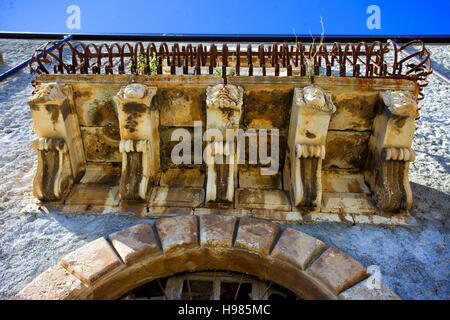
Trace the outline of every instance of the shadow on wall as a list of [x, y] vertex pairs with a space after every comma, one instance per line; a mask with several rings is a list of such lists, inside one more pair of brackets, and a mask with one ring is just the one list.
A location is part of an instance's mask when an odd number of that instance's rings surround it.
[[[442, 223], [442, 227], [444, 228], [443, 232], [448, 232], [450, 225], [449, 216], [450, 218], [450, 194], [436, 190], [430, 187], [411, 182], [411, 187], [413, 194], [413, 204], [411, 209], [411, 213], [417, 220], [431, 220]], [[418, 221], [420, 225], [422, 221]]]

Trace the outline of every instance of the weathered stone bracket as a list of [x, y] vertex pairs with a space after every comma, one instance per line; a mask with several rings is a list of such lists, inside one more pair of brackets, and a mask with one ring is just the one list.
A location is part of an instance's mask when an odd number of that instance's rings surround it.
[[[238, 170], [237, 163], [237, 148], [233, 141], [216, 140], [207, 143], [207, 173], [206, 196], [206, 202], [224, 202], [233, 203], [234, 197], [234, 190], [237, 185], [237, 174]], [[207, 106], [206, 129], [217, 129], [222, 135], [222, 139], [225, 139], [227, 129], [238, 129], [242, 114], [243, 94], [243, 88], [232, 85], [224, 85], [221, 84], [207, 87]], [[225, 156], [228, 162], [224, 160], [222, 164], [216, 163], [215, 158]], [[231, 146], [233, 142], [234, 148]]]
[[380, 102], [374, 122], [373, 133], [369, 142], [369, 155], [365, 167], [365, 179], [371, 188], [378, 206], [382, 211], [389, 212], [396, 212], [409, 209], [412, 204], [412, 193], [408, 176], [409, 162], [414, 161], [415, 155], [414, 151], [411, 147], [415, 129], [415, 119], [418, 114], [418, 106], [412, 94], [405, 91], [388, 91], [380, 93]]
[[299, 206], [308, 207], [317, 207], [320, 205], [321, 193], [321, 187], [320, 183], [321, 179], [321, 163], [325, 156], [325, 145], [304, 145], [296, 144], [296, 154], [291, 167], [293, 174], [292, 188], [291, 191], [295, 201], [301, 199], [298, 203]]
[[149, 154], [151, 151], [151, 142], [147, 140], [120, 140], [119, 150], [122, 154], [122, 170], [119, 188], [119, 193], [123, 199], [140, 199], [145, 200], [147, 196], [148, 186], [152, 177], [151, 173], [152, 168], [150, 163], [151, 155]]
[[70, 162], [70, 158], [67, 145], [63, 138], [38, 138], [33, 141], [33, 149], [38, 150], [38, 165], [34, 181], [34, 194], [38, 199], [46, 201], [53, 201], [61, 199], [65, 197], [69, 191], [70, 187], [73, 183], [73, 177]]
[[[229, 142], [220, 141], [218, 142], [214, 141], [207, 144], [207, 160], [206, 158], [207, 172], [206, 202], [227, 202], [232, 203], [234, 198], [234, 192], [237, 182], [237, 152], [230, 152], [231, 147]], [[227, 156], [231, 163], [223, 163], [219, 164], [215, 162], [216, 157], [220, 157], [223, 159]], [[224, 144], [219, 146], [219, 144]]]
[[285, 190], [290, 191], [292, 203], [297, 207], [311, 207], [316, 208], [320, 207], [322, 195], [321, 178], [321, 171], [322, 161], [325, 157], [325, 145], [329, 122], [332, 115], [336, 109], [329, 94], [323, 92], [320, 88], [313, 86], [309, 86], [304, 88], [295, 88], [290, 121], [287, 151], [283, 176]]
[[121, 140], [119, 149], [122, 154], [122, 170], [119, 188], [119, 194], [122, 200], [146, 200], [148, 192], [148, 186], [154, 183], [158, 175], [160, 166], [159, 145], [159, 135], [158, 131], [159, 121], [159, 111], [152, 107], [151, 102], [154, 95], [156, 94], [157, 88], [153, 87], [149, 87], [141, 84], [134, 83], [120, 89], [119, 93], [114, 98], [117, 106], [120, 129]]
[[86, 168], [86, 161], [78, 119], [73, 100], [73, 90], [71, 85], [61, 85], [55, 82], [37, 85], [36, 91], [29, 100], [30, 109], [38, 139], [34, 144], [36, 150], [38, 150], [39, 163], [34, 183], [34, 192], [39, 199], [45, 201], [53, 201], [62, 199], [68, 192], [74, 182], [78, 182], [83, 176]]

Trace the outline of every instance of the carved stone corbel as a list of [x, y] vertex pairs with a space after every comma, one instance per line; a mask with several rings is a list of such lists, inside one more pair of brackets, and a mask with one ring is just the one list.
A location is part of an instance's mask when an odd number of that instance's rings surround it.
[[38, 164], [36, 173], [33, 184], [34, 194], [38, 199], [49, 201], [54, 201], [59, 200], [65, 197], [69, 191], [70, 187], [73, 183], [73, 178], [67, 144], [65, 142], [63, 138], [38, 138], [33, 141], [33, 149], [38, 151]]
[[[76, 113], [73, 98], [73, 90], [71, 85], [62, 85], [58, 83], [45, 83], [37, 86], [35, 92], [29, 100], [30, 109], [39, 143], [35, 142], [34, 144], [38, 153], [38, 157], [40, 164], [34, 182], [35, 194], [40, 200], [47, 201], [61, 200], [68, 192], [74, 182], [78, 182], [83, 177], [86, 167], [86, 160], [79, 126], [78, 117]], [[62, 176], [54, 177], [48, 176], [54, 174], [58, 174]], [[71, 174], [71, 179], [65, 174]], [[65, 172], [68, 167], [69, 172]], [[46, 172], [39, 172], [43, 170]]]
[[[234, 191], [237, 185], [237, 161], [238, 157], [236, 144], [232, 141], [225, 141], [227, 129], [239, 130], [239, 125], [242, 113], [243, 95], [243, 88], [237, 86], [221, 84], [207, 87], [207, 106], [206, 129], [216, 129], [222, 134], [222, 140], [217, 140], [207, 143], [207, 157], [206, 161], [207, 169], [206, 198], [206, 202], [233, 203], [234, 195]], [[222, 163], [218, 163], [214, 160], [220, 158], [224, 159]]]
[[370, 186], [378, 206], [382, 211], [389, 212], [396, 212], [409, 209], [412, 204], [412, 194], [408, 176], [409, 162], [414, 161], [415, 155], [414, 151], [411, 147], [415, 129], [415, 120], [418, 115], [418, 107], [414, 97], [410, 92], [402, 91], [386, 91], [380, 93], [380, 98], [377, 112], [374, 120], [373, 133], [369, 142], [369, 155], [366, 162], [364, 173], [366, 181]]
[[154, 87], [150, 87], [137, 83], [133, 83], [120, 89], [119, 93], [114, 98], [115, 102], [117, 106], [121, 140], [119, 149], [122, 154], [122, 170], [119, 188], [119, 194], [122, 200], [146, 200], [148, 193], [148, 186], [156, 182], [160, 167], [159, 144], [159, 135], [158, 131], [159, 121], [159, 111], [152, 107], [151, 102], [158, 88]]
[[288, 142], [283, 177], [285, 190], [290, 192], [292, 202], [295, 207], [301, 207], [316, 208], [320, 207], [322, 195], [321, 176], [321, 171], [322, 161], [325, 157], [325, 144], [331, 115], [335, 112], [336, 108], [332, 102], [330, 94], [323, 92], [323, 90], [315, 86], [309, 86], [304, 88], [294, 88], [294, 94], [289, 129]]
[[[207, 160], [206, 158], [207, 171], [206, 202], [210, 202], [233, 203], [234, 196], [234, 192], [237, 182], [237, 160], [238, 156], [236, 152], [232, 152], [231, 142], [227, 141], [215, 141], [207, 143]], [[216, 158], [229, 159], [229, 163], [216, 163]]]

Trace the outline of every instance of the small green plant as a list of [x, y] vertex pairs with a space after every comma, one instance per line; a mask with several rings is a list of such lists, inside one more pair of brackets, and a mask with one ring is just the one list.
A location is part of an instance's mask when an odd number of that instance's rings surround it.
[[[137, 62], [136, 69], [138, 73], [139, 74], [144, 74], [145, 70], [145, 69], [148, 65], [151, 76], [152, 75], [156, 75], [157, 73], [157, 61], [156, 54], [157, 53], [153, 52], [152, 56], [150, 56], [148, 60], [146, 55], [141, 53], [137, 55]], [[133, 62], [129, 62], [131, 63], [127, 66], [130, 68], [133, 66]]]
[[310, 78], [313, 78], [315, 75], [314, 67], [313, 63], [314, 62], [309, 59], [307, 59], [306, 62], [306, 70], [305, 75]]
[[225, 77], [223, 75], [222, 68], [218, 67], [214, 69], [213, 75], [224, 79], [225, 85], [226, 83], [226, 78], [230, 76], [235, 76], [236, 74], [236, 69], [234, 68], [229, 69]]
[[[310, 53], [310, 57], [305, 57], [306, 63], [306, 70], [305, 75], [311, 78], [311, 81], [313, 81], [315, 75], [314, 66], [314, 59], [318, 52], [319, 52], [319, 48], [318, 50], [314, 52], [314, 54]], [[320, 22], [322, 27], [322, 31], [320, 40], [319, 47], [323, 44], [324, 36], [325, 31], [324, 33], [323, 17], [322, 16]], [[313, 40], [311, 45], [310, 48], [312, 48], [315, 42], [315, 39], [310, 32], [312, 39]]]
[[213, 74], [214, 76], [222, 78], [223, 75], [222, 74], [221, 68], [215, 68]]

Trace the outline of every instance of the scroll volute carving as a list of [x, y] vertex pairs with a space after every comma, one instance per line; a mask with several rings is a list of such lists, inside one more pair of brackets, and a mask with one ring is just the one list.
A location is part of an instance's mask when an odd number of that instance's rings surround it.
[[137, 83], [133, 83], [122, 88], [114, 98], [115, 103], [117, 104], [121, 139], [131, 139], [135, 140], [150, 139], [153, 131], [154, 123], [156, 119], [152, 119], [152, 117], [157, 117], [158, 111], [153, 109], [151, 106], [151, 102], [157, 91], [157, 87], [151, 87]]
[[367, 159], [364, 172], [365, 178], [374, 193], [374, 196], [378, 206], [383, 212], [399, 213], [410, 208], [412, 204], [412, 192], [410, 186], [408, 174], [409, 166], [409, 162], [414, 161], [415, 153], [411, 147], [416, 125], [415, 120], [418, 115], [418, 107], [415, 98], [410, 92], [402, 91], [386, 91], [380, 93], [380, 109], [376, 116], [374, 121], [373, 132], [369, 142], [369, 155]]
[[51, 201], [62, 200], [69, 191], [73, 183], [81, 180], [86, 168], [86, 162], [77, 115], [74, 108], [73, 89], [71, 85], [54, 82], [37, 84], [35, 93], [29, 99], [30, 108], [37, 137], [34, 146], [38, 153], [38, 167], [34, 182], [35, 196], [44, 201]]
[[206, 92], [207, 96], [206, 102], [207, 106], [207, 129], [212, 128], [221, 130], [232, 129], [238, 129], [242, 113], [243, 97], [243, 88], [239, 86], [219, 84], [217, 85], [208, 87]]
[[148, 196], [149, 187], [155, 182], [158, 175], [160, 166], [159, 145], [159, 111], [152, 107], [151, 103], [153, 98], [157, 91], [157, 87], [151, 87], [137, 83], [133, 83], [122, 88], [114, 98], [117, 106], [121, 138], [119, 151], [122, 153], [122, 172], [119, 187], [119, 194], [122, 200], [146, 200]]
[[[207, 142], [208, 160], [207, 165], [206, 202], [216, 202], [232, 204], [234, 199], [234, 191], [237, 184], [237, 172], [238, 172], [236, 147], [232, 149], [226, 140], [226, 129], [238, 129], [242, 115], [243, 95], [244, 90], [242, 87], [228, 84], [219, 84], [217, 85], [208, 87], [206, 93], [206, 103], [207, 107], [206, 124], [206, 129], [218, 129], [222, 134], [223, 141]], [[234, 160], [228, 163], [224, 160], [223, 164], [214, 163], [215, 156], [226, 157]], [[215, 152], [220, 149], [222, 152]], [[220, 144], [221, 148], [217, 148]]]
[[322, 161], [325, 156], [325, 146], [329, 123], [331, 116], [336, 110], [330, 95], [317, 86], [310, 86], [303, 88], [295, 88], [294, 93], [289, 130], [288, 142], [284, 172], [285, 189], [290, 191], [292, 202], [295, 207], [320, 208], [322, 196], [321, 173]]
[[38, 138], [33, 143], [33, 147], [38, 153], [38, 164], [33, 184], [34, 194], [37, 198], [43, 201], [57, 201], [63, 199], [68, 193], [73, 183], [73, 179], [67, 144], [65, 143], [64, 139], [58, 138]]

